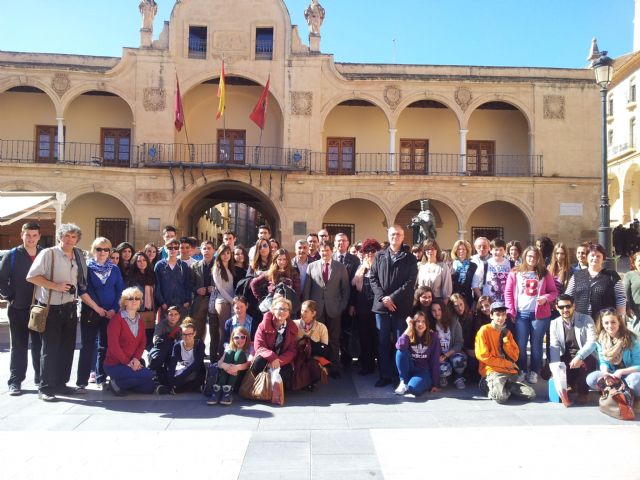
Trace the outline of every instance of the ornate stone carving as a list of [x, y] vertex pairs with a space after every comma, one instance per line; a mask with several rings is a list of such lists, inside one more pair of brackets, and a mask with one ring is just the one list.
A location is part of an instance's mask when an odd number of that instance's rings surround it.
[[393, 109], [395, 109], [399, 103], [402, 97], [401, 91], [398, 87], [391, 85], [385, 86], [384, 95], [384, 99], [387, 104]]
[[67, 92], [70, 87], [70, 81], [68, 75], [64, 73], [56, 73], [52, 79], [51, 85], [53, 89], [60, 97]]
[[145, 111], [164, 111], [166, 104], [166, 92], [163, 88], [153, 87], [148, 87], [143, 89], [143, 103]]
[[471, 90], [465, 87], [458, 87], [454, 95], [456, 103], [458, 104], [463, 111], [466, 111], [473, 98]]
[[563, 120], [565, 117], [565, 97], [561, 95], [545, 95], [543, 98], [544, 107], [543, 110], [544, 114], [543, 115], [545, 119], [559, 119]]
[[295, 91], [291, 91], [291, 114], [296, 115], [311, 116], [312, 112], [313, 98], [313, 92]]
[[163, 203], [171, 200], [167, 192], [156, 190], [152, 191], [141, 191], [137, 192], [136, 199], [137, 197], [137, 203], [154, 204]]

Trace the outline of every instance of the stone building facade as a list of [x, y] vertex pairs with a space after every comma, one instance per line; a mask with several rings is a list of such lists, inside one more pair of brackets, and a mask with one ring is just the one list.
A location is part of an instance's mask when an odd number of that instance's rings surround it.
[[[62, 221], [75, 221], [86, 231], [83, 246], [88, 246], [95, 234], [104, 233], [142, 245], [160, 239], [163, 224], [176, 224], [183, 233], [205, 238], [213, 236], [230, 220], [231, 204], [245, 208], [233, 217], [248, 222], [248, 238], [255, 238], [251, 221], [266, 220], [285, 245], [324, 225], [350, 232], [352, 239], [383, 238], [385, 227], [396, 222], [406, 226], [419, 209], [419, 199], [428, 198], [436, 219], [439, 243], [448, 249], [456, 239], [484, 234], [526, 241], [543, 234], [572, 245], [596, 237], [599, 182], [600, 136], [599, 93], [589, 69], [366, 64], [336, 63], [331, 54], [321, 52], [321, 34], [309, 35], [309, 46], [301, 40], [301, 29], [293, 24], [283, 1], [180, 0], [155, 41], [147, 27], [141, 30], [141, 48], [125, 48], [121, 58], [52, 54], [0, 52], [0, 190], [62, 191], [68, 195]], [[269, 77], [270, 85], [265, 127], [262, 132], [249, 117]], [[226, 78], [226, 109], [223, 118], [216, 120], [218, 85], [223, 58]], [[178, 133], [173, 123], [178, 80], [183, 101], [186, 126]], [[12, 231], [4, 230], [1, 243], [13, 242]]]

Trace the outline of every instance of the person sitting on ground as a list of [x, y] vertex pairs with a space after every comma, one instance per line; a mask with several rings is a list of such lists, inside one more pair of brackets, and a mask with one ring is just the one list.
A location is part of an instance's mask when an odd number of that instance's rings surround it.
[[204, 363], [205, 353], [205, 345], [203, 341], [195, 338], [195, 325], [193, 321], [190, 317], [186, 317], [181, 326], [182, 339], [174, 343], [170, 360], [167, 369], [167, 384], [156, 387], [156, 393], [160, 394], [169, 393], [178, 393], [190, 391], [200, 391], [205, 379], [205, 367]]
[[424, 313], [429, 323], [429, 330], [435, 330], [435, 324], [431, 314], [431, 305], [433, 301], [433, 293], [431, 288], [427, 286], [418, 286], [414, 292], [412, 308], [411, 313], [412, 315], [418, 312]]
[[602, 310], [596, 323], [596, 337], [595, 348], [597, 349], [600, 366], [598, 370], [591, 372], [587, 377], [587, 383], [591, 389], [597, 389], [598, 380], [606, 375], [612, 375], [625, 381], [636, 397], [640, 396], [640, 343], [634, 333], [628, 329], [626, 322], [622, 320], [620, 314], [613, 308]]
[[491, 304], [491, 323], [480, 328], [476, 337], [475, 348], [476, 356], [479, 362], [479, 372], [482, 378], [480, 382], [480, 389], [492, 399], [501, 404], [505, 403], [511, 395], [529, 402], [535, 398], [535, 392], [530, 386], [517, 381], [519, 369], [516, 363], [519, 355], [519, 348], [511, 332], [506, 328], [507, 316], [507, 308], [504, 303], [499, 301]]
[[477, 373], [478, 365], [475, 355], [475, 335], [477, 332], [474, 327], [474, 315], [470, 308], [468, 307], [464, 296], [458, 293], [452, 294], [448, 305], [451, 318], [457, 319], [461, 327], [463, 340], [463, 352], [465, 353], [467, 361], [467, 367], [465, 370], [465, 378], [470, 381], [477, 382], [479, 378]]
[[255, 377], [269, 365], [273, 369], [279, 368], [285, 390], [291, 390], [293, 370], [292, 364], [297, 352], [297, 326], [291, 318], [292, 303], [283, 297], [277, 297], [272, 302], [271, 311], [264, 314], [263, 320], [258, 327], [254, 341], [256, 356], [251, 366], [251, 370]]
[[174, 342], [181, 340], [180, 317], [180, 309], [176, 306], [171, 306], [167, 311], [167, 316], [159, 322], [156, 326], [153, 337], [153, 346], [149, 353], [149, 368], [155, 372], [160, 383], [167, 384], [166, 376], [167, 368], [173, 348]]
[[244, 372], [251, 366], [249, 348], [249, 330], [243, 326], [237, 326], [232, 330], [230, 341], [226, 346], [223, 359], [218, 362], [218, 370], [216, 383], [214, 384], [212, 394], [207, 400], [208, 405], [232, 405], [232, 391], [240, 386]]
[[432, 392], [438, 392], [440, 381], [440, 343], [436, 334], [429, 329], [428, 320], [424, 312], [418, 311], [411, 317], [407, 318], [408, 327], [396, 342], [396, 365], [401, 381], [395, 390], [395, 394], [402, 395], [408, 393], [418, 396], [428, 390]]
[[466, 355], [463, 351], [464, 341], [461, 326], [457, 318], [451, 318], [447, 309], [438, 301], [431, 304], [431, 312], [435, 322], [435, 331], [440, 343], [440, 387], [443, 388], [448, 385], [450, 377], [455, 377], [453, 384], [459, 389], [465, 389], [465, 380], [463, 375], [467, 365], [467, 360]]
[[[314, 384], [322, 378], [321, 370], [320, 366], [328, 366], [331, 354], [328, 347], [329, 341], [328, 331], [326, 326], [317, 320], [316, 315], [316, 302], [312, 300], [307, 300], [301, 304], [301, 318], [294, 321], [298, 328], [297, 334], [298, 346], [298, 350], [296, 358], [294, 361], [294, 372], [295, 378], [303, 378], [307, 379], [306, 385], [300, 384], [294, 385], [294, 388], [299, 389], [306, 388], [310, 390], [314, 390]], [[306, 369], [305, 374], [300, 373], [301, 369]]]
[[116, 396], [125, 395], [127, 391], [133, 391], [139, 393], [153, 393], [155, 386], [152, 371], [144, 367], [141, 361], [142, 355], [145, 349], [146, 339], [144, 324], [138, 312], [142, 303], [143, 294], [138, 288], [130, 287], [122, 291], [120, 302], [120, 311], [113, 316], [109, 322], [107, 330], [107, 338], [108, 346], [104, 366], [105, 372], [111, 378], [110, 386]]
[[576, 312], [573, 297], [566, 294], [559, 294], [556, 307], [561, 316], [551, 321], [550, 348], [550, 363], [563, 362], [566, 367], [567, 384], [578, 396], [578, 403], [586, 403], [588, 392], [586, 381], [587, 373], [596, 368], [595, 357], [588, 352], [593, 352], [595, 337], [595, 328], [593, 320], [590, 316]]

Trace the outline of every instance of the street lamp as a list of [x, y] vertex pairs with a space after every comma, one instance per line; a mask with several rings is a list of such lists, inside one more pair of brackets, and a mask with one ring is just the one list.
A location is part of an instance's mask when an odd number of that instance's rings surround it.
[[611, 239], [610, 216], [610, 208], [608, 190], [607, 151], [607, 125], [606, 121], [607, 113], [607, 92], [613, 76], [613, 60], [608, 56], [606, 51], [599, 52], [595, 37], [592, 42], [590, 54], [588, 58], [591, 62], [591, 67], [594, 72], [596, 81], [600, 88], [601, 97], [602, 119], [602, 142], [601, 165], [601, 193], [598, 236], [598, 242], [605, 248], [607, 259], [607, 267], [611, 268]]

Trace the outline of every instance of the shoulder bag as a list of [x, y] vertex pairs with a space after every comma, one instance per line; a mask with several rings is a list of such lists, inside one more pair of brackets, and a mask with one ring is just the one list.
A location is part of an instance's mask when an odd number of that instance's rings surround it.
[[[50, 306], [51, 294], [52, 292], [50, 288], [48, 297], [47, 305], [40, 305], [35, 302], [35, 298], [36, 286], [34, 285], [28, 325], [28, 328], [39, 333], [43, 333], [46, 328], [46, 324]], [[51, 254], [52, 256], [50, 280], [53, 281], [55, 260], [55, 254], [52, 249]]]

